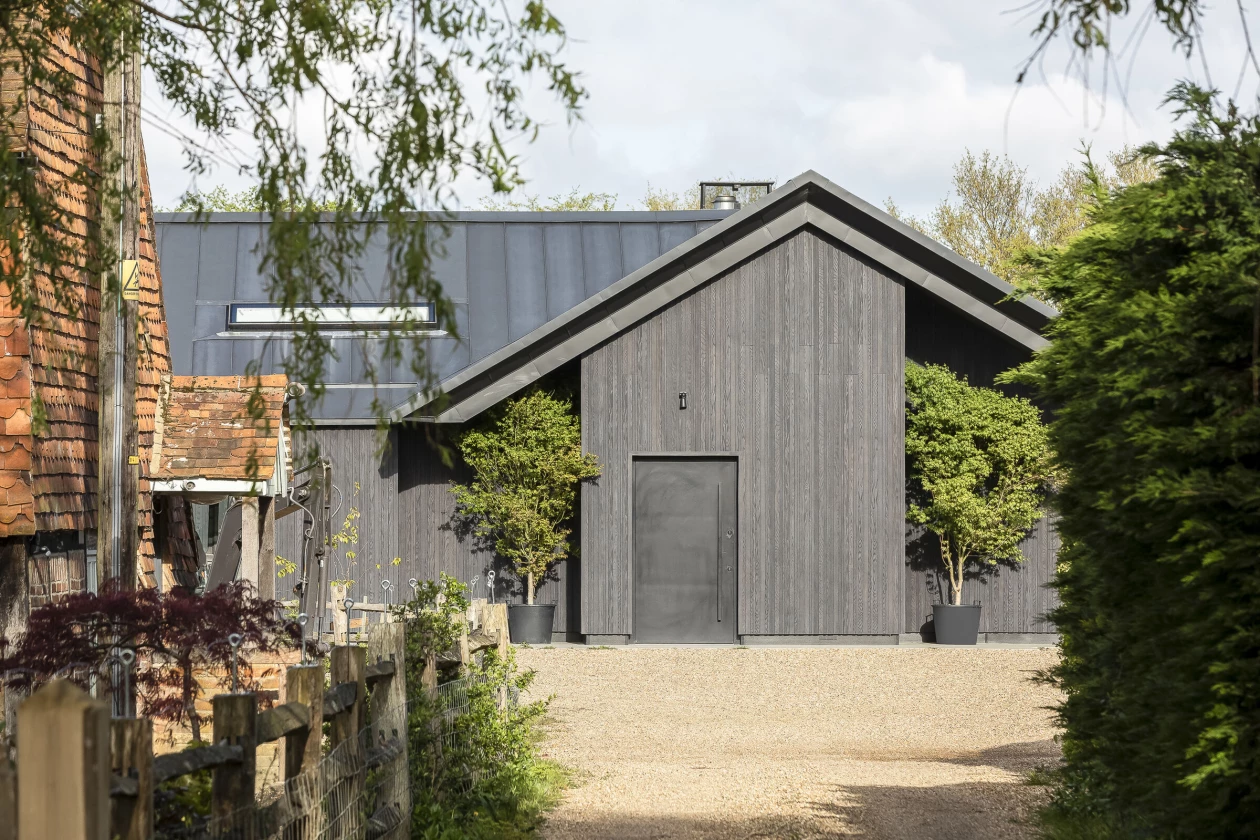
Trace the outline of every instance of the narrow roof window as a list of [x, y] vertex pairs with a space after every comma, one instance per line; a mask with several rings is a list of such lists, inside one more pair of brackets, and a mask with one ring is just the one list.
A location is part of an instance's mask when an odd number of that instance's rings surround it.
[[268, 329], [280, 330], [292, 329], [301, 321], [315, 321], [324, 329], [345, 329], [386, 328], [405, 323], [415, 326], [432, 326], [436, 324], [435, 309], [431, 303], [407, 307], [376, 304], [360, 304], [296, 307], [286, 312], [282, 307], [268, 304], [234, 304], [229, 307], [228, 324], [229, 329], [263, 330]]

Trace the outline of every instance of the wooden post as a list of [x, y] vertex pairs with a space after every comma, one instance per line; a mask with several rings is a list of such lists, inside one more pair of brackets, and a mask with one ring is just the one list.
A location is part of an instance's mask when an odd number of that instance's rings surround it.
[[7, 743], [1, 743], [0, 748], [0, 840], [17, 840], [17, 800], [16, 775], [9, 759], [9, 751]]
[[286, 703], [298, 702], [307, 705], [310, 714], [308, 727], [285, 736], [285, 779], [291, 779], [316, 766], [321, 758], [322, 726], [323, 720], [324, 672], [321, 664], [289, 667], [286, 676]]
[[397, 830], [396, 836], [407, 838], [411, 836], [410, 824], [411, 810], [408, 752], [405, 625], [397, 624], [377, 624], [370, 631], [367, 651], [370, 662], [394, 661], [394, 674], [375, 683], [371, 698], [372, 732], [378, 744], [396, 740], [401, 745], [401, 752], [393, 761], [393, 772], [386, 772], [378, 801], [395, 806], [402, 817], [402, 827]]
[[347, 596], [347, 587], [343, 584], [330, 584], [330, 588], [333, 612], [333, 630], [334, 636], [332, 642], [333, 646], [346, 644], [348, 640], [348, 613], [345, 609], [344, 602]]
[[211, 817], [222, 819], [241, 809], [254, 805], [256, 762], [256, 725], [257, 695], [250, 694], [223, 694], [213, 697], [213, 734], [214, 744], [241, 745], [243, 757], [241, 762], [221, 765], [212, 770]]
[[366, 692], [365, 672], [367, 651], [363, 647], [342, 645], [333, 648], [331, 652], [331, 681], [334, 686], [344, 683], [357, 683], [358, 689], [354, 704], [343, 713], [333, 718], [330, 733], [330, 745], [334, 748], [343, 741], [355, 738], [365, 724]]
[[29, 694], [29, 687], [13, 685], [6, 685], [4, 689], [4, 711], [5, 737], [16, 744], [18, 710]]
[[468, 612], [468, 618], [471, 630], [477, 630], [482, 626], [483, 614], [488, 601], [483, 598], [475, 598], [470, 601]]
[[94, 700], [67, 680], [57, 678], [23, 702], [18, 714], [22, 742], [18, 754], [18, 840], [50, 840], [57, 837], [78, 840], [109, 840], [110, 804], [109, 793], [110, 771], [110, 712], [107, 703]]
[[[290, 667], [286, 675], [286, 702], [300, 702], [308, 707], [310, 716], [308, 726], [285, 736], [285, 780], [290, 780], [317, 767], [321, 758], [323, 727], [324, 670], [322, 664]], [[295, 822], [292, 831], [285, 834], [285, 840], [318, 840], [323, 823], [322, 800], [316, 787], [304, 785], [288, 786], [290, 811], [301, 815]]]
[[[115, 258], [106, 264], [102, 281], [98, 345], [99, 383], [98, 534], [98, 581], [115, 576], [123, 588], [134, 588], [137, 579], [139, 450], [136, 400], [138, 299], [124, 299], [121, 294], [124, 261], [139, 261], [140, 141], [140, 68], [138, 44], [128, 44], [118, 64], [105, 70], [102, 109], [103, 122], [115, 160], [108, 162], [100, 225], [108, 254]], [[121, 200], [115, 207], [112, 198]]]
[[258, 592], [260, 599], [275, 599], [276, 576], [275, 559], [275, 517], [276, 499], [272, 497], [261, 497], [259, 501], [260, 531], [258, 569]]
[[136, 780], [138, 793], [136, 797], [112, 796], [111, 836], [120, 840], [150, 840], [154, 832], [154, 807], [153, 803], [154, 785], [152, 772], [153, 760], [153, 725], [150, 719], [117, 718], [111, 721], [111, 763], [113, 774]]
[[438, 682], [438, 668], [435, 654], [427, 654], [421, 674], [421, 686], [423, 690], [429, 694], [436, 694]]
[[509, 639], [506, 604], [485, 604], [483, 610], [481, 624], [486, 633], [492, 634], [497, 630], [499, 634], [498, 652], [501, 658], [506, 658], [509, 646]]
[[239, 579], [250, 581], [257, 589], [259, 585], [259, 540], [260, 536], [259, 507], [259, 499], [256, 495], [241, 499], [241, 553]]

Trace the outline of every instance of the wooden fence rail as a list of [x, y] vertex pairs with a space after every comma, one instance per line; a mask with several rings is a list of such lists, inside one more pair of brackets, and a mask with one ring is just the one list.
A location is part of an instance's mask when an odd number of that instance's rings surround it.
[[[212, 770], [211, 821], [249, 816], [248, 828], [230, 835], [252, 840], [275, 836], [295, 840], [410, 837], [411, 795], [407, 766], [407, 698], [404, 624], [380, 623], [370, 627], [366, 648], [355, 645], [334, 646], [330, 656], [331, 688], [325, 689], [324, 668], [320, 663], [289, 667], [286, 674], [286, 703], [260, 712], [255, 693], [223, 694], [213, 697], [213, 744], [154, 757], [152, 720], [110, 717], [109, 703], [92, 698], [66, 679], [52, 680], [17, 707], [17, 773], [0, 759], [0, 840], [151, 840], [154, 833], [154, 788], [163, 782], [206, 769]], [[421, 689], [436, 690], [438, 668], [469, 665], [471, 654], [492, 647], [507, 650], [506, 607], [476, 602], [460, 641], [447, 653], [429, 658], [422, 668]], [[362, 750], [358, 760], [344, 765], [355, 769], [336, 780], [344, 795], [338, 813], [324, 816], [319, 795], [312, 797], [309, 786], [287, 784], [303, 776], [323, 772], [323, 722], [329, 722], [329, 750]], [[283, 740], [285, 785], [279, 798], [260, 808], [256, 802], [256, 749], [260, 744]], [[395, 772], [380, 775], [373, 813], [352, 813], [364, 799], [369, 773], [391, 765]], [[286, 826], [280, 835], [267, 826]], [[358, 741], [365, 726], [369, 737]]]

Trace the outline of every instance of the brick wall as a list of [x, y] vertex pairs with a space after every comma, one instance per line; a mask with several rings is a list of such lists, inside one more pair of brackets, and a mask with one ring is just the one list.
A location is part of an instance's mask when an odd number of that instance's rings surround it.
[[[285, 689], [287, 668], [300, 663], [301, 653], [296, 650], [267, 655], [253, 654], [241, 657], [241, 673], [250, 673], [257, 682], [264, 700], [260, 704], [260, 710], [266, 704], [280, 705], [286, 702]], [[196, 672], [195, 677], [202, 690], [202, 696], [195, 705], [204, 718], [202, 737], [209, 741], [213, 732], [212, 699], [215, 694], [230, 691], [230, 672], [219, 669], [203, 669]], [[258, 746], [257, 752], [257, 789], [261, 790], [284, 780], [283, 740]], [[175, 726], [156, 720], [154, 749], [155, 755], [182, 750], [191, 740], [191, 730], [185, 726]]]
[[29, 606], [33, 609], [62, 599], [71, 594], [86, 590], [86, 550], [80, 549], [56, 552], [32, 552], [28, 556]]

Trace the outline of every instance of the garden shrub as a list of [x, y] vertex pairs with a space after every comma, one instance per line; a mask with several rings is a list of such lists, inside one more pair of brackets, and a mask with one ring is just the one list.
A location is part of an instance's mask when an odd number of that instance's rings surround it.
[[505, 660], [492, 648], [466, 669], [468, 710], [442, 727], [443, 701], [421, 689], [424, 662], [455, 645], [468, 604], [465, 585], [443, 573], [439, 581], [421, 582], [412, 601], [397, 610], [406, 622], [409, 755], [411, 766], [413, 810], [413, 838], [420, 840], [475, 840], [529, 836], [541, 821], [542, 813], [552, 806], [565, 777], [559, 766], [540, 757], [538, 725], [546, 710], [546, 701], [500, 703], [501, 695], [516, 698], [532, 684], [533, 671], [518, 671], [511, 650]]
[[1260, 121], [1217, 110], [1209, 94], [1184, 85], [1172, 95], [1188, 123], [1165, 146], [1141, 149], [1161, 161], [1162, 177], [1103, 197], [1086, 232], [1062, 252], [1040, 258], [1044, 287], [1062, 310], [1048, 328], [1052, 343], [1019, 375], [1057, 408], [1050, 439], [1067, 477], [1055, 499], [1063, 545], [1056, 585], [1062, 602], [1052, 616], [1062, 636], [1062, 659], [1051, 675], [1067, 696], [1059, 708], [1065, 765], [1058, 780], [1051, 825], [1071, 817], [1117, 836], [1179, 838], [1260, 837], [1260, 185]]

